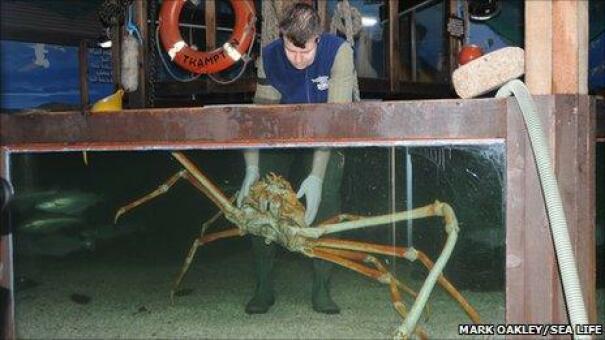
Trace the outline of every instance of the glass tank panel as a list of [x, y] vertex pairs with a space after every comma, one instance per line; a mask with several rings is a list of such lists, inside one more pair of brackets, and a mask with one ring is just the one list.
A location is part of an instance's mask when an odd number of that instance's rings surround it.
[[[275, 303], [266, 314], [248, 315], [244, 310], [256, 287], [255, 258], [249, 236], [223, 238], [199, 247], [171, 302], [171, 290], [193, 241], [199, 237], [203, 223], [215, 215], [219, 208], [184, 177], [171, 186], [166, 181], [184, 168], [168, 151], [128, 152], [88, 152], [88, 165], [83, 164], [82, 153], [12, 154], [11, 161], [16, 197], [14, 203], [16, 330], [18, 337], [87, 338], [173, 338], [391, 338], [403, 320], [394, 307], [386, 277], [397, 278], [406, 312], [411, 310], [415, 295], [426, 281], [428, 269], [418, 260], [412, 262], [401, 256], [411, 247], [436, 262], [446, 243], [445, 221], [440, 217], [419, 218], [412, 221], [392, 221], [397, 212], [441, 202], [449, 204], [458, 220], [459, 234], [443, 274], [486, 323], [504, 323], [505, 300], [504, 145], [498, 144], [477, 146], [397, 147], [366, 147], [331, 149], [331, 160], [324, 181], [320, 211], [312, 226], [338, 212], [349, 214], [340, 220], [369, 225], [374, 217], [387, 215], [386, 223], [322, 236], [323, 243], [306, 243], [301, 253], [277, 246], [272, 271]], [[245, 167], [241, 151], [188, 151], [182, 153], [230, 199], [241, 187]], [[458, 324], [472, 323], [462, 307], [437, 283], [419, 319], [418, 328], [433, 338], [458, 338]], [[287, 177], [295, 194], [310, 171], [312, 149], [261, 149], [261, 172], [273, 171]], [[332, 299], [340, 308], [340, 314], [330, 315], [313, 312], [314, 262], [303, 254], [330, 255], [346, 266], [334, 265], [328, 278]], [[159, 188], [170, 190], [126, 212], [114, 223], [116, 211]], [[276, 208], [287, 204], [272, 197], [252, 224], [274, 213]], [[234, 227], [221, 215], [205, 232], [205, 236]], [[299, 220], [288, 214], [274, 225], [288, 225]], [[358, 273], [362, 271], [380, 278], [383, 283]], [[367, 256], [371, 251], [379, 262], [371, 262]], [[327, 230], [339, 225], [335, 219]], [[304, 207], [307, 196], [300, 199]]]

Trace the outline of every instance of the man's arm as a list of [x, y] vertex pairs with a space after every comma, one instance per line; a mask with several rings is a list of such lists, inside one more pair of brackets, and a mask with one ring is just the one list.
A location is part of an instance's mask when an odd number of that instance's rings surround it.
[[262, 57], [257, 58], [257, 79], [256, 90], [255, 95], [253, 101], [256, 104], [278, 104], [281, 99], [281, 94], [274, 87], [269, 84], [266, 78], [266, 74], [264, 68]]
[[[257, 61], [257, 79], [256, 90], [253, 102], [256, 104], [276, 104], [280, 102], [281, 94], [272, 86], [267, 81], [263, 63], [262, 57], [259, 57]], [[246, 167], [255, 166], [258, 168], [258, 149], [250, 149], [244, 151], [244, 156], [246, 164]]]
[[[259, 178], [259, 154], [258, 149], [245, 149], [243, 153], [246, 167], [245, 176], [242, 186], [238, 194], [237, 201], [237, 205], [241, 206], [243, 200], [249, 193], [250, 188]], [[263, 65], [262, 58], [259, 58], [257, 63], [258, 71], [257, 75], [258, 77], [255, 95], [253, 101], [256, 104], [275, 104], [280, 102], [281, 96], [279, 92], [272, 86], [267, 83], [266, 76]]]
[[[328, 103], [346, 103], [352, 101], [352, 96], [355, 73], [353, 59], [353, 51], [349, 43], [343, 43], [337, 52], [334, 63], [331, 70], [328, 93]], [[319, 148], [314, 151], [312, 169], [310, 174], [303, 182], [297, 194], [298, 199], [305, 194], [307, 203], [306, 205], [305, 222], [309, 225], [314, 221], [321, 201], [322, 187], [325, 174], [330, 157], [330, 150], [325, 148]]]
[[329, 81], [328, 100], [329, 103], [347, 103], [352, 102], [353, 87], [356, 74], [355, 73], [353, 54], [353, 50], [350, 44], [344, 41], [337, 52], [334, 63], [332, 67]]
[[[336, 54], [334, 63], [331, 70], [328, 93], [328, 103], [348, 103], [352, 101], [353, 86], [355, 78], [353, 55], [353, 50], [350, 44], [346, 42], [341, 45]], [[312, 170], [311, 174], [323, 180], [330, 153], [329, 149], [316, 149], [314, 153]]]

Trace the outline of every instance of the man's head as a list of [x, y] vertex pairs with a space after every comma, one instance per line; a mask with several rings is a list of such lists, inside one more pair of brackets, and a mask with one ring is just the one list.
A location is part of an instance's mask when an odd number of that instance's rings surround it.
[[288, 59], [293, 66], [298, 69], [303, 69], [311, 65], [315, 58], [317, 46], [321, 32], [320, 20], [317, 11], [310, 5], [303, 3], [297, 3], [288, 9], [279, 24], [280, 33], [284, 40], [284, 45], [285, 53]]

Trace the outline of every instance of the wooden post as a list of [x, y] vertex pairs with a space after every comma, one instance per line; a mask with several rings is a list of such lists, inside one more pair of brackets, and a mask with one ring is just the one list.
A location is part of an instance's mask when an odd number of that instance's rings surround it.
[[[446, 79], [450, 79], [453, 72], [457, 66], [457, 58], [461, 45], [460, 39], [457, 38], [448, 34], [448, 38], [444, 40], [444, 50], [446, 54], [445, 63], [445, 72], [444, 72]], [[444, 11], [444, 21], [446, 24], [451, 16], [456, 14], [456, 5], [458, 0], [450, 0], [445, 2], [446, 8]]]
[[139, 30], [141, 37], [141, 44], [139, 48], [138, 75], [138, 86], [137, 90], [128, 94], [128, 106], [131, 108], [141, 108], [146, 107], [147, 101], [147, 85], [148, 63], [149, 43], [148, 34], [149, 36], [148, 27], [148, 1], [134, 1], [133, 5], [134, 7], [134, 20]]
[[89, 101], [88, 73], [88, 45], [86, 40], [81, 40], [80, 43], [78, 52], [79, 56], [79, 79], [81, 106], [81, 111], [86, 112], [88, 107]]
[[120, 87], [121, 79], [121, 33], [122, 31], [119, 26], [112, 26], [111, 31], [111, 36], [112, 44], [111, 48], [112, 58], [112, 78], [115, 88]]
[[[206, 47], [205, 49], [209, 51], [214, 49], [216, 46], [216, 5], [215, 0], [208, 0], [204, 2], [205, 27], [205, 41]], [[212, 91], [215, 87], [216, 84], [208, 77], [204, 77], [205, 84], [208, 91]]]
[[[558, 1], [525, 1], [525, 23], [526, 81], [532, 94], [546, 94], [545, 109], [538, 112], [541, 117], [558, 181], [579, 273], [588, 314], [592, 323], [596, 322], [595, 276], [595, 223], [594, 216], [595, 194], [595, 181], [594, 108], [587, 94], [587, 71], [586, 52], [588, 48], [587, 30], [588, 20], [587, 1], [562, 0]], [[509, 111], [507, 139], [507, 224], [511, 229], [507, 230], [507, 294], [506, 323], [568, 323], [560, 278], [550, 230], [532, 154], [522, 123], [517, 117], [521, 113], [512, 107]]]
[[395, 93], [399, 91], [400, 87], [400, 55], [399, 32], [399, 0], [389, 0], [389, 6], [388, 11], [389, 15], [388, 42], [388, 65], [389, 75], [390, 91]]
[[525, 1], [525, 24], [526, 82], [532, 94], [588, 94], [588, 78], [587, 74], [588, 66], [588, 1], [561, 0], [559, 1]]
[[216, 46], [216, 7], [215, 0], [207, 0], [204, 2], [205, 6], [205, 25], [206, 27], [205, 32], [206, 51], [214, 50]]
[[528, 87], [533, 95], [547, 94], [552, 94], [552, 45], [553, 41], [552, 22], [552, 15], [548, 15], [552, 10], [553, 2], [549, 1], [527, 1], [525, 4], [525, 64], [526, 72], [525, 79]]
[[556, 94], [588, 94], [588, 45], [589, 41], [588, 34], [588, 1], [565, 0], [552, 2], [553, 31], [552, 48], [554, 52], [552, 57], [553, 69], [552, 80], [553, 78], [553, 92]]

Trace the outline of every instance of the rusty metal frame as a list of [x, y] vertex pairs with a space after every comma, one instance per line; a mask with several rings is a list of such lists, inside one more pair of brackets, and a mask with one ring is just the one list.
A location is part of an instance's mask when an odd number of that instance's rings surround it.
[[73, 151], [82, 150], [136, 150], [159, 149], [215, 149], [257, 147], [302, 147], [358, 145], [386, 145], [397, 142], [425, 142], [442, 139], [452, 143], [460, 143], [466, 140], [474, 141], [504, 139], [506, 135], [505, 100], [482, 99], [478, 100], [441, 100], [429, 101], [365, 102], [350, 104], [255, 105], [210, 106], [199, 108], [142, 109], [84, 115], [77, 112], [68, 112], [31, 115], [0, 115], [0, 139], [4, 148], [11, 152]]
[[[0, 157], [4, 166], [0, 168], [0, 175], [10, 178], [9, 163], [11, 153], [90, 150], [138, 150], [270, 148], [279, 147], [433, 145], [506, 143], [506, 197], [506, 318], [507, 322], [554, 322], [565, 318], [560, 297], [560, 288], [552, 246], [547, 247], [548, 233], [544, 218], [545, 214], [532, 156], [517, 104], [513, 100], [493, 99], [454, 100], [366, 102], [348, 104], [317, 104], [260, 106], [246, 105], [213, 106], [198, 108], [145, 109], [84, 115], [79, 112], [70, 112], [28, 115], [0, 115]], [[594, 150], [596, 125], [595, 114], [597, 105], [591, 97], [580, 95], [548, 95], [538, 97], [536, 103], [547, 127], [547, 136], [555, 148], [554, 155], [557, 172], [565, 176], [560, 178], [565, 208], [571, 212], [572, 239], [578, 255], [582, 280], [591, 314], [596, 310], [595, 287], [594, 221], [589, 218], [594, 211], [594, 176], [589, 170], [595, 167]], [[5, 235], [0, 245], [4, 270], [0, 283], [12, 291], [12, 260], [10, 235]], [[8, 332], [14, 331], [13, 319], [9, 318]], [[542, 235], [539, 245], [537, 235]]]

